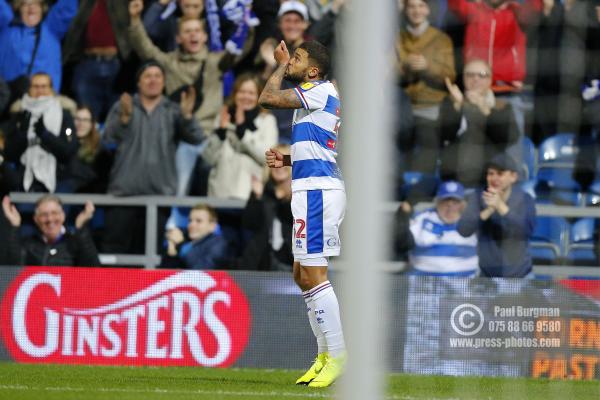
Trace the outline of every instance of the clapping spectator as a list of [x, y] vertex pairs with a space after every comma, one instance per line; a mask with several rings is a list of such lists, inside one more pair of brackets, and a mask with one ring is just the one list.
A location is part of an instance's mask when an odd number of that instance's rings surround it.
[[218, 231], [218, 218], [215, 209], [205, 204], [198, 204], [191, 209], [187, 229], [187, 240], [182, 231], [177, 228], [173, 228], [167, 231], [166, 236], [168, 243], [167, 253], [162, 262], [162, 266], [166, 268], [207, 269], [215, 269], [227, 267], [227, 242], [224, 238]]
[[[179, 105], [164, 97], [165, 75], [163, 69], [158, 63], [151, 61], [141, 66], [137, 74], [138, 94], [132, 97], [125, 92], [109, 113], [105, 127], [105, 139], [108, 145], [118, 146], [109, 180], [108, 193], [121, 196], [134, 195], [175, 195], [177, 191], [178, 181], [175, 163], [175, 155], [178, 143], [182, 140], [194, 144], [200, 143], [203, 138], [202, 130], [193, 117], [193, 110], [195, 99], [195, 92], [193, 88], [182, 93], [181, 100]], [[139, 222], [145, 220], [143, 209], [115, 208], [106, 212], [106, 235], [104, 241], [104, 251], [109, 252], [123, 253], [132, 251], [142, 253], [144, 246], [144, 226]], [[165, 225], [167, 214], [160, 212], [158, 220], [159, 234]]]
[[415, 125], [414, 138], [407, 142], [415, 142], [407, 153], [413, 154], [415, 144], [419, 150], [414, 155], [411, 169], [431, 173], [435, 171], [439, 145], [439, 133], [437, 127], [437, 122], [439, 114], [439, 106], [446, 95], [445, 78], [453, 82], [456, 76], [454, 66], [454, 60], [452, 42], [446, 34], [431, 26], [429, 22], [430, 8], [427, 0], [407, 0], [405, 4], [404, 13], [406, 17], [406, 24], [399, 34], [396, 44], [398, 59], [398, 69], [400, 82], [411, 101]]
[[49, 8], [46, 0], [14, 0], [12, 9], [6, 0], [0, 0], [0, 76], [7, 81], [12, 83], [11, 87], [13, 99], [22, 96], [27, 90], [27, 79], [31, 73], [45, 72], [50, 76], [54, 89], [57, 93], [61, 87], [62, 70], [61, 65], [61, 41], [77, 11], [78, 0], [60, 0], [53, 6]]
[[3, 197], [2, 206], [4, 214], [10, 224], [9, 234], [6, 243], [8, 250], [8, 264], [15, 265], [62, 266], [100, 266], [97, 251], [87, 224], [93, 217], [95, 210], [94, 205], [88, 201], [83, 209], [76, 218], [74, 231], [67, 230], [65, 226], [65, 215], [60, 199], [53, 195], [43, 195], [36, 203], [33, 219], [40, 233], [21, 239], [18, 232], [22, 222], [20, 214], [7, 196]]
[[505, 96], [507, 101], [511, 102], [516, 121], [521, 137], [524, 135], [525, 121], [523, 101], [519, 95], [522, 89], [526, 75], [526, 55], [527, 39], [524, 31], [542, 9], [542, 0], [526, 0], [522, 2], [506, 0], [482, 0], [478, 1], [458, 0], [448, 0], [448, 7], [466, 24], [463, 50], [465, 64], [475, 59], [484, 60], [491, 68], [491, 77], [493, 89], [496, 94]]
[[15, 171], [19, 177], [18, 186], [12, 190], [35, 192], [52, 192], [64, 190], [61, 186], [66, 176], [66, 169], [72, 158], [77, 153], [78, 143], [73, 134], [74, 130], [72, 117], [68, 111], [62, 108], [58, 98], [54, 93], [50, 76], [44, 73], [37, 73], [32, 76], [28, 93], [24, 95], [20, 103], [21, 111], [13, 116], [6, 129], [6, 143], [5, 156], [12, 164]]
[[518, 135], [510, 103], [496, 98], [491, 88], [491, 70], [485, 62], [480, 60], [473, 60], [466, 65], [463, 73], [464, 93], [447, 78], [446, 83], [450, 95], [443, 101], [440, 111], [440, 135], [442, 143], [440, 173], [442, 180], [457, 180], [466, 186], [473, 187], [480, 185], [483, 181], [485, 170], [485, 163], [495, 155], [506, 151], [509, 146], [517, 141]]
[[407, 0], [404, 11], [407, 24], [400, 32], [396, 45], [400, 78], [411, 100], [414, 115], [431, 120], [436, 120], [439, 105], [447, 93], [445, 85], [446, 77], [453, 83], [456, 77], [454, 62], [452, 42], [446, 34], [430, 25], [429, 20], [430, 9], [427, 0]]
[[203, 153], [203, 157], [208, 165], [212, 166], [209, 177], [208, 190], [208, 195], [220, 198], [235, 198], [247, 200], [250, 193], [252, 176], [261, 176], [264, 164], [264, 150], [277, 143], [278, 135], [276, 121], [272, 114], [258, 106], [258, 97], [262, 90], [262, 86], [257, 77], [248, 74], [239, 76], [235, 83], [229, 103], [222, 107], [218, 128], [209, 136]]
[[141, 20], [141, 15], [143, 8], [143, 0], [132, 0], [129, 4], [129, 10], [131, 21], [129, 29], [129, 38], [137, 54], [144, 60], [152, 59], [157, 61], [165, 71], [166, 79], [166, 93], [173, 98], [178, 97], [189, 86], [194, 86], [197, 94], [197, 101], [194, 107], [195, 116], [202, 128], [208, 133], [211, 129], [223, 103], [223, 88], [222, 75], [235, 63], [236, 55], [227, 51], [215, 53], [209, 52], [206, 44], [208, 38], [202, 21], [196, 18], [184, 17], [179, 20], [179, 27], [177, 41], [181, 48], [169, 53], [164, 53], [152, 43], [145, 30]]
[[532, 261], [529, 249], [529, 241], [534, 229], [536, 214], [534, 200], [517, 185], [518, 175], [517, 163], [509, 156], [505, 154], [498, 154], [487, 163], [486, 173], [487, 189], [477, 191], [469, 197], [467, 206], [458, 224], [458, 232], [463, 236], [477, 235], [477, 250], [480, 268], [480, 275], [484, 277], [502, 277], [507, 278], [532, 277]]

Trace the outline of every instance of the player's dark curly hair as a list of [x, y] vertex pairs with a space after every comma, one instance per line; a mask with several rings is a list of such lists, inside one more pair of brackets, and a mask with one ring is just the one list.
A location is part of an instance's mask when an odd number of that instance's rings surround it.
[[323, 45], [317, 41], [306, 41], [301, 44], [298, 48], [305, 50], [308, 54], [310, 64], [315, 66], [319, 69], [320, 78], [326, 78], [329, 73], [330, 69], [330, 58], [328, 49]]

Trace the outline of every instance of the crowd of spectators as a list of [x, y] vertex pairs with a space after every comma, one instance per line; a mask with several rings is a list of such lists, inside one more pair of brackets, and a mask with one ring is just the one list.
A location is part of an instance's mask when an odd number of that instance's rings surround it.
[[[292, 220], [289, 211], [289, 171], [264, 172], [264, 149], [291, 143], [292, 110], [263, 110], [257, 103], [263, 84], [276, 66], [272, 51], [282, 39], [291, 52], [305, 40], [317, 40], [333, 50], [344, 42], [337, 23], [349, 6], [342, 0], [0, 0], [0, 196], [12, 191], [46, 194], [41, 204], [62, 208], [54, 193], [106, 193], [120, 196], [143, 195], [196, 195], [248, 201], [245, 211], [218, 213], [206, 205], [191, 209], [187, 236], [172, 222], [181, 210], [158, 209], [158, 247], [164, 253], [164, 265], [197, 268], [190, 255], [214, 241], [223, 252], [205, 266], [289, 270]], [[483, 194], [490, 192], [490, 161], [499, 155], [515, 162], [511, 192], [499, 201], [520, 208], [524, 203], [517, 182], [527, 174], [523, 167], [523, 139], [528, 136], [536, 146], [558, 132], [574, 132], [579, 149], [572, 176], [586, 191], [596, 179], [596, 142], [600, 97], [600, 2], [535, 0], [398, 0], [398, 28], [395, 45], [396, 87], [401, 118], [396, 127], [397, 163], [396, 200], [402, 201], [406, 217], [417, 201], [436, 199], [437, 208], [428, 213], [444, 231], [451, 224], [457, 233], [485, 232], [492, 222], [459, 222], [444, 217], [443, 208], [464, 209], [467, 216], [488, 204]], [[144, 210], [130, 207], [104, 208], [100, 232], [94, 232], [94, 251], [110, 253], [144, 253]], [[17, 248], [14, 231], [22, 223], [20, 215], [6, 198], [0, 218], [0, 235]], [[83, 228], [94, 209], [86, 206], [76, 219], [71, 241], [88, 235]], [[406, 230], [412, 250], [424, 247], [406, 220]], [[43, 232], [36, 216], [38, 207], [23, 214]], [[417, 172], [421, 178], [415, 183], [405, 182], [406, 172]], [[497, 205], [489, 221], [503, 217], [504, 207]], [[463, 191], [479, 193], [477, 206]], [[14, 253], [0, 262], [17, 263]]]

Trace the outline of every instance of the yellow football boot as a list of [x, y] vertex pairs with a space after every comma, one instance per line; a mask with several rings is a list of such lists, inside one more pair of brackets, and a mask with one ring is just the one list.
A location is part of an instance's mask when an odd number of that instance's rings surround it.
[[329, 353], [324, 352], [318, 354], [310, 368], [306, 372], [306, 373], [296, 380], [296, 385], [305, 385], [310, 383], [321, 371], [326, 364], [329, 359]]
[[346, 353], [345, 353], [335, 358], [330, 356], [327, 360], [325, 365], [314, 379], [312, 379], [308, 385], [310, 387], [319, 388], [328, 387], [343, 373], [346, 362], [347, 357]]

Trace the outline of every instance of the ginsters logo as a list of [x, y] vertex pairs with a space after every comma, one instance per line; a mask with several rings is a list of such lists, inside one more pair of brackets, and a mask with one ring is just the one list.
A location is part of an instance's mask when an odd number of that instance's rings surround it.
[[41, 268], [31, 267], [25, 269], [10, 285], [2, 301], [0, 312], [1, 332], [4, 343], [15, 360], [25, 362], [125, 365], [199, 366], [222, 367], [232, 365], [241, 354], [248, 342], [251, 324], [250, 308], [244, 293], [226, 272], [182, 271], [144, 271], [117, 269]]

